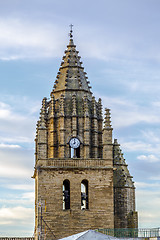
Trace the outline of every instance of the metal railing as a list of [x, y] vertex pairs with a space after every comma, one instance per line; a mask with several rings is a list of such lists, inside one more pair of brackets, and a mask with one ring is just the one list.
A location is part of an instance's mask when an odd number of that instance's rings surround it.
[[34, 240], [34, 237], [0, 237], [0, 240]]
[[119, 238], [138, 238], [136, 237], [144, 238], [155, 237], [159, 237], [160, 235], [160, 228], [154, 228], [148, 229], [150, 228], [140, 229], [134, 229], [130, 228], [126, 229], [122, 228], [123, 229], [97, 229], [97, 231], [107, 235], [113, 236]]

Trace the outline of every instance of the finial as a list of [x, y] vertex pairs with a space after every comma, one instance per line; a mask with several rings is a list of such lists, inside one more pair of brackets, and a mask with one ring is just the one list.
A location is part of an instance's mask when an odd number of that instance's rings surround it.
[[69, 34], [70, 38], [73, 38], [72, 31], [73, 33], [72, 27], [73, 29], [73, 24], [68, 25], [70, 26], [70, 33]]
[[106, 108], [105, 109], [105, 113], [104, 126], [106, 128], [110, 128], [111, 130], [111, 122], [110, 117], [111, 119], [110, 114], [110, 109]]
[[39, 127], [43, 127], [42, 128], [46, 127], [46, 112], [47, 98], [43, 98], [42, 103], [42, 107], [40, 112], [40, 116]]

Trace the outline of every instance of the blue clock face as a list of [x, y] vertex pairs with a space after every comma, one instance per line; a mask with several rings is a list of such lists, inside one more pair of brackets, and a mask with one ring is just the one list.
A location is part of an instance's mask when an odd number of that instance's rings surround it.
[[75, 137], [71, 138], [71, 139], [69, 143], [71, 148], [78, 148], [80, 146], [80, 142], [78, 138]]

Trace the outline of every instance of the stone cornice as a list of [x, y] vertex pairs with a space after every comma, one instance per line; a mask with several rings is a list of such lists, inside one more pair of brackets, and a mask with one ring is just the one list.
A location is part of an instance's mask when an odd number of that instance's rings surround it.
[[106, 160], [100, 159], [81, 159], [75, 158], [73, 159], [54, 159], [38, 160], [36, 165], [38, 165], [35, 167], [39, 167], [43, 169], [112, 169], [113, 171], [113, 167], [111, 164], [111, 159], [104, 159]]

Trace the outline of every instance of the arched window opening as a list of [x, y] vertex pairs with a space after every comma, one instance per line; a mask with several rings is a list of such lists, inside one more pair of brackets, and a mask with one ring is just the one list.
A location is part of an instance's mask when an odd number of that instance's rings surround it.
[[79, 158], [80, 158], [80, 145], [76, 150], [76, 157]]
[[88, 209], [88, 181], [87, 180], [83, 180], [81, 183], [81, 210]]
[[70, 148], [70, 152], [71, 158], [74, 158], [74, 148]]
[[63, 183], [63, 210], [68, 209], [70, 209], [70, 184], [69, 180], [64, 180]]
[[70, 157], [73, 158], [80, 158], [80, 147], [79, 147], [75, 149], [70, 147]]

